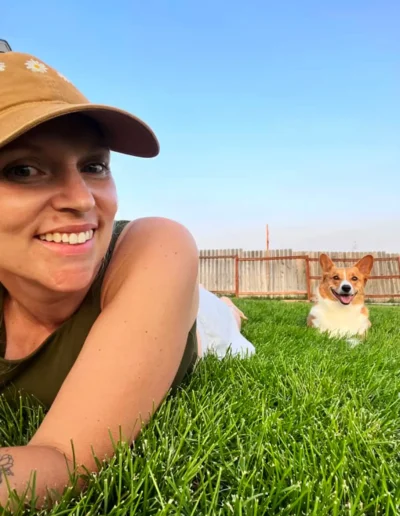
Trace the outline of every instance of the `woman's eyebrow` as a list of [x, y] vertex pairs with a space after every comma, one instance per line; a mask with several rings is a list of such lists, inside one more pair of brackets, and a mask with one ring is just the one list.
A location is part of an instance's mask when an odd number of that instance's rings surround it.
[[85, 152], [86, 155], [96, 157], [98, 156], [105, 157], [109, 158], [111, 154], [110, 149], [106, 147], [103, 147], [95, 146], [91, 148], [88, 148]]
[[110, 152], [110, 148], [105, 145], [94, 145], [93, 148], [94, 151], [97, 152], [103, 152], [108, 153]]
[[0, 154], [2, 154], [8, 152], [13, 153], [11, 152], [22, 151], [29, 151], [38, 152], [43, 151], [43, 147], [32, 142], [20, 143], [22, 142], [11, 142], [11, 143], [2, 148], [0, 148]]

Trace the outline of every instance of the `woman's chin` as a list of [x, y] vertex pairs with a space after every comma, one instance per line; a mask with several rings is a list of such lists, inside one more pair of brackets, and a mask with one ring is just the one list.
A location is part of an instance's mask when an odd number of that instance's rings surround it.
[[79, 292], [88, 289], [93, 281], [97, 271], [92, 269], [91, 270], [63, 271], [57, 271], [56, 273], [48, 275], [43, 285], [54, 292], [67, 293]]

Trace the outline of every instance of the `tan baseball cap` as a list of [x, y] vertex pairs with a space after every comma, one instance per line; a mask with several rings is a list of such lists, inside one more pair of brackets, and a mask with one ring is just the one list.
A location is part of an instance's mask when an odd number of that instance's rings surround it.
[[69, 80], [56, 70], [37, 58], [28, 54], [15, 52], [0, 53], [0, 148], [20, 136], [24, 133], [42, 123], [60, 116], [75, 113], [83, 113], [98, 122], [103, 132], [106, 141], [112, 151], [139, 157], [156, 157], [159, 152], [159, 143], [151, 128], [138, 118], [127, 112], [117, 108], [105, 105], [91, 103]]

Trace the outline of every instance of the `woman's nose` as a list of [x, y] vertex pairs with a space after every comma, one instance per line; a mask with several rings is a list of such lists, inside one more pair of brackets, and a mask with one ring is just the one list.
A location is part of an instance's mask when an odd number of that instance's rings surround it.
[[96, 205], [95, 200], [91, 189], [80, 171], [75, 167], [70, 167], [62, 176], [57, 184], [57, 192], [53, 199], [53, 205], [57, 210], [81, 212], [88, 212]]

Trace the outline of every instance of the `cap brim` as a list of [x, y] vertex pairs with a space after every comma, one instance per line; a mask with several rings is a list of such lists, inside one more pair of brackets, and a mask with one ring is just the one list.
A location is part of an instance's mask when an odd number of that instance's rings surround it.
[[120, 109], [108, 106], [88, 103], [75, 105], [59, 103], [38, 103], [15, 107], [0, 117], [0, 147], [6, 145], [31, 129], [45, 122], [67, 114], [78, 113], [86, 114], [98, 122], [103, 132], [107, 146], [113, 151], [138, 157], [149, 158], [157, 156], [160, 150], [159, 143], [156, 136], [147, 124], [133, 115]]

